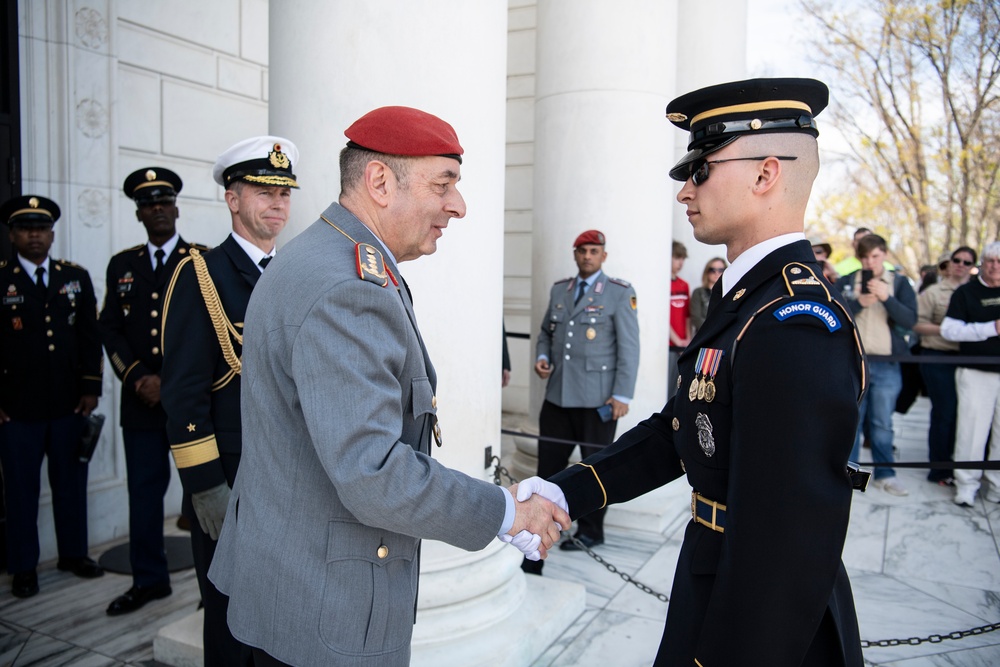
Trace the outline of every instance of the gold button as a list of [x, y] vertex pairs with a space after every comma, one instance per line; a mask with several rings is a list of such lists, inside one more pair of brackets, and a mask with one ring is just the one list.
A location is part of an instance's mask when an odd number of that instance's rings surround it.
[[51, 322], [51, 316], [46, 315], [45, 318], [45, 322], [47, 323]]
[[674, 431], [678, 431], [680, 427], [680, 423], [678, 419], [679, 418], [674, 417], [672, 421], [672, 427]]
[[158, 317], [158, 311], [154, 310], [152, 311], [151, 312], [151, 317], [155, 317], [154, 318]]
[[433, 409], [434, 407], [436, 410], [437, 404], [437, 399], [435, 394], [433, 397], [432, 395], [432, 399], [431, 403]]
[[153, 347], [152, 349], [152, 353], [155, 355], [159, 354], [159, 348], [157, 347]]
[[159, 298], [159, 294], [157, 292], [153, 292], [151, 295], [152, 299], [156, 300]]
[[157, 336], [158, 334], [158, 330], [155, 328], [151, 330], [151, 335], [153, 336]]
[[387, 557], [389, 552], [388, 547], [382, 545], [377, 549], [377, 554], [379, 559], [383, 559]]
[[54, 351], [55, 349], [55, 348], [54, 344], [50, 344], [48, 347], [49, 351]]
[[46, 334], [48, 337], [52, 337], [54, 335], [52, 330], [47, 330]]

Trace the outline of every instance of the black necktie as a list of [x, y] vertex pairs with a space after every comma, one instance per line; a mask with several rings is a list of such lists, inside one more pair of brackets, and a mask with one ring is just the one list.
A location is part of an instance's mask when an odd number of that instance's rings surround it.
[[258, 264], [262, 269], [266, 268], [269, 263], [273, 258], [274, 257], [268, 256], [264, 256], [258, 263]]
[[575, 298], [574, 305], [578, 304], [578, 303], [583, 296], [585, 292], [587, 287], [587, 283], [581, 279], [578, 285], [578, 289], [577, 294]]
[[164, 264], [165, 253], [163, 249], [159, 247], [154, 254], [155, 255], [156, 263], [154, 271], [155, 278], [158, 280], [161, 278], [163, 272]]
[[36, 280], [35, 281], [38, 291], [43, 297], [46, 295], [46, 286], [44, 280], [45, 269], [39, 265], [35, 271]]

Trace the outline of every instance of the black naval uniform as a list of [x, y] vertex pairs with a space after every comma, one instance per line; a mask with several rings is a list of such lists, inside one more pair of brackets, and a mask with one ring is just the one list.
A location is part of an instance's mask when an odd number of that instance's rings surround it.
[[[182, 511], [190, 521], [195, 565], [205, 610], [205, 665], [227, 664], [239, 659], [244, 647], [233, 638], [226, 620], [228, 598], [219, 592], [206, 576], [217, 544], [201, 528], [191, 502], [191, 495], [227, 483], [231, 489], [235, 479], [242, 449], [240, 401], [240, 377], [223, 352], [196, 275], [194, 259], [189, 257], [177, 269], [169, 286], [164, 311], [163, 351], [165, 363], [161, 375], [161, 399], [167, 415], [167, 434], [184, 490]], [[247, 304], [261, 272], [231, 235], [220, 245], [202, 256], [224, 312], [220, 324], [235, 334], [228, 334], [236, 359], [242, 356], [242, 331]]]
[[[807, 241], [800, 241], [774, 250], [749, 271], [720, 301], [721, 279], [705, 322], [679, 360], [679, 391], [663, 409], [625, 434], [613, 446], [550, 478], [564, 490], [573, 519], [611, 503], [625, 502], [686, 474], [690, 485], [709, 502], [695, 502], [701, 522], [691, 521], [686, 528], [656, 665], [717, 667], [862, 665], [860, 639], [848, 577], [840, 558], [848, 526], [852, 485], [845, 468], [851, 449], [866, 372], [853, 322], [840, 297], [825, 280]], [[715, 530], [712, 526], [712, 500], [718, 503]]]
[[162, 319], [167, 285], [179, 262], [186, 257], [191, 246], [203, 251], [205, 247], [179, 240], [158, 275], [154, 272], [147, 243], [127, 249], [113, 256], [107, 268], [105, 302], [100, 317], [105, 348], [115, 374], [122, 381], [120, 422], [123, 431], [129, 498], [130, 561], [134, 586], [147, 587], [169, 584], [169, 577], [163, 539], [164, 504], [163, 499], [170, 482], [170, 452], [166, 431], [166, 415], [161, 403], [150, 408], [141, 400], [135, 390], [135, 382], [145, 375], [160, 375], [162, 366], [161, 339]]
[[47, 455], [59, 560], [86, 558], [87, 554], [87, 464], [78, 459], [84, 419], [74, 412], [82, 395], [101, 396], [103, 362], [94, 289], [87, 270], [66, 260], [51, 259], [49, 280], [43, 296], [16, 256], [0, 265], [0, 286], [4, 290], [0, 312], [0, 406], [12, 420], [0, 426], [0, 454], [5, 482], [8, 570], [13, 574], [34, 570], [40, 557], [37, 524], [41, 463]]

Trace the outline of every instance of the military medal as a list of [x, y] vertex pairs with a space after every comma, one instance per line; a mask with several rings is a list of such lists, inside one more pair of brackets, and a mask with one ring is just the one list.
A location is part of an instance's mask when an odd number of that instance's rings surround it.
[[695, 401], [697, 397], [698, 389], [699, 385], [699, 381], [696, 376], [692, 381], [688, 391], [688, 396], [690, 401]]
[[707, 415], [701, 413], [697, 413], [695, 422], [697, 430], [699, 445], [705, 455], [710, 458], [714, 455], [716, 448], [714, 440], [713, 427]]
[[706, 380], [703, 376], [699, 382], [697, 393], [697, 400], [704, 400], [705, 396], [706, 384]]
[[710, 380], [706, 385], [705, 392], [705, 400], [710, 403], [714, 400], [716, 393], [716, 388], [714, 382]]
[[714, 380], [724, 354], [723, 350], [708, 348], [701, 348], [696, 363], [696, 378], [689, 391], [689, 397], [690, 401], [703, 400], [707, 402], [712, 402], [716, 396], [717, 390]]
[[596, 338], [597, 334], [596, 330], [592, 327], [589, 327], [586, 331], [586, 338], [589, 340], [593, 340]]
[[708, 370], [707, 372], [708, 378], [705, 389], [705, 400], [710, 403], [715, 399], [717, 389], [714, 380], [719, 368], [719, 367], [725, 351], [714, 349], [709, 351], [708, 360]]

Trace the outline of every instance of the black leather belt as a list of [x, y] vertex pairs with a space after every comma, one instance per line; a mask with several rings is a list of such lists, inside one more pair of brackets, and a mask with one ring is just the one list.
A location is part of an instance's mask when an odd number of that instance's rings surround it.
[[692, 491], [691, 507], [693, 520], [697, 523], [705, 526], [717, 532], [724, 533], [726, 521], [726, 506], [715, 501], [706, 498], [702, 496], [696, 491]]

